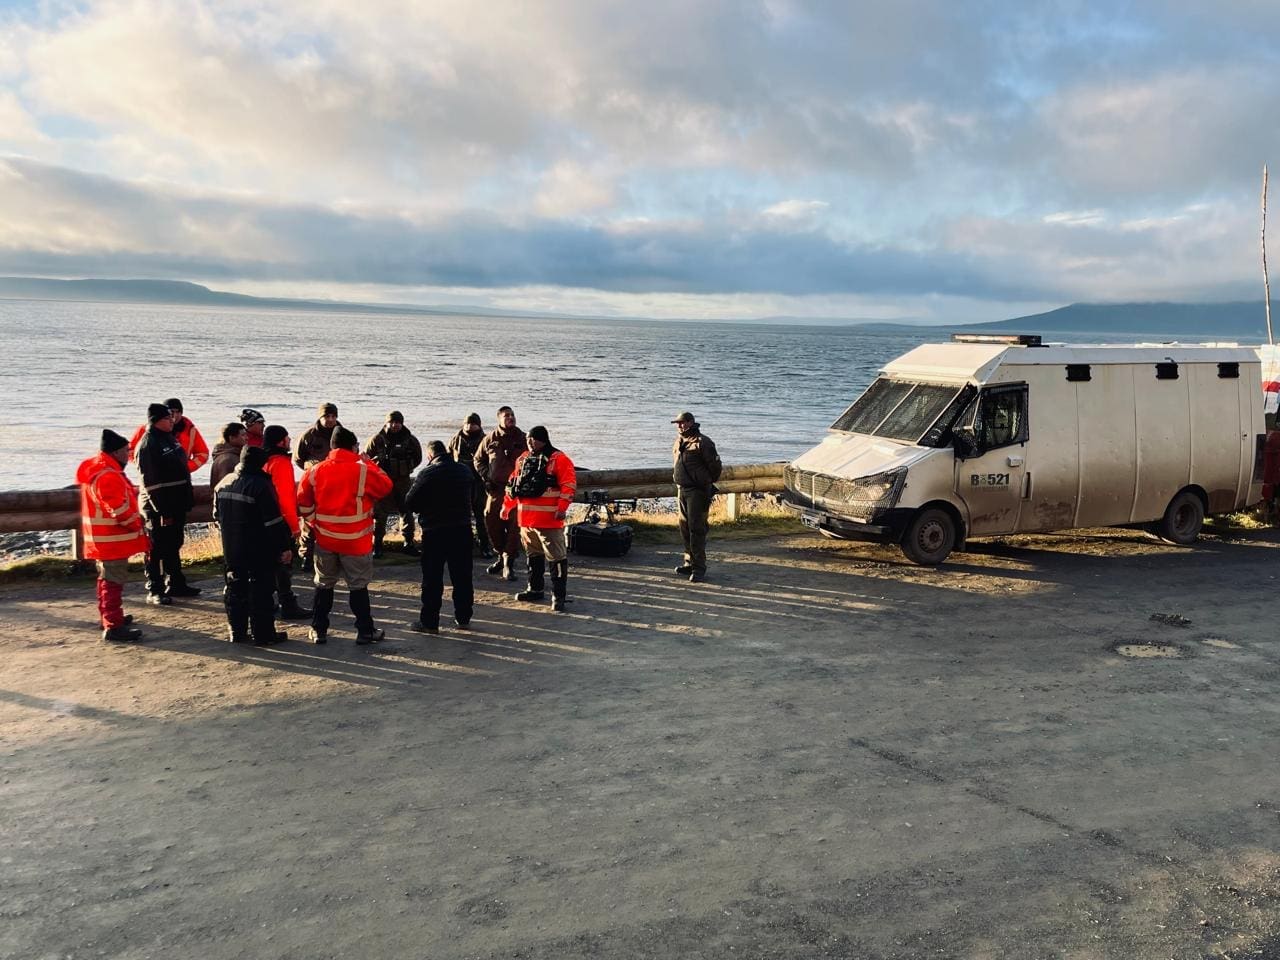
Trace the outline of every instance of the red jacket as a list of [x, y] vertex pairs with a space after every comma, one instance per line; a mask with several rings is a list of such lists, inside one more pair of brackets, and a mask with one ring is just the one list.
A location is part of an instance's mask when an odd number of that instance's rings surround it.
[[[173, 436], [187, 453], [189, 471], [193, 473], [208, 461], [210, 454], [206, 442], [194, 424], [184, 416], [174, 423]], [[147, 431], [148, 425], [144, 424], [138, 428], [129, 443], [130, 460], [134, 458], [135, 449]]]
[[[567, 513], [576, 493], [576, 473], [573, 463], [563, 451], [555, 450], [548, 459], [547, 472], [552, 482], [543, 496], [514, 499], [508, 489], [504, 494], [502, 517], [507, 518], [513, 508], [517, 510], [517, 524], [521, 527], [544, 529], [564, 528], [565, 521], [561, 515]], [[527, 449], [515, 462], [511, 477], [518, 477], [529, 453]]]
[[122, 465], [110, 454], [103, 452], [81, 463], [75, 476], [81, 490], [81, 528], [86, 558], [98, 560], [120, 560], [149, 550], [149, 541], [143, 529], [143, 521], [139, 510], [137, 489], [125, 475]]
[[394, 483], [376, 464], [352, 451], [339, 448], [331, 451], [326, 459], [310, 467], [305, 471], [297, 491], [297, 506], [300, 517], [314, 530], [319, 548], [346, 555], [364, 555], [372, 552], [374, 526], [373, 505], [392, 491]]
[[280, 448], [279, 452], [273, 451], [268, 453], [264, 469], [271, 479], [275, 489], [281, 514], [294, 537], [299, 537], [300, 528], [297, 504], [297, 486], [292, 462], [289, 452]]

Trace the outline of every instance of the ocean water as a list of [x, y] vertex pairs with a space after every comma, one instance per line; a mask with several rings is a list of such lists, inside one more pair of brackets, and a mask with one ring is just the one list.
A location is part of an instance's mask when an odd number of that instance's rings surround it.
[[493, 428], [497, 406], [511, 404], [523, 429], [540, 423], [579, 466], [600, 469], [668, 465], [674, 428], [669, 422], [680, 410], [692, 409], [728, 464], [789, 460], [814, 444], [885, 362], [940, 333], [880, 333], [833, 327], [300, 312], [42, 301], [0, 301], [0, 490], [53, 488], [72, 484], [77, 463], [95, 453], [104, 426], [128, 436], [145, 418], [147, 404], [177, 396], [212, 448], [223, 425], [247, 405], [288, 428], [295, 442], [314, 420], [317, 402], [334, 401], [343, 423], [364, 441], [380, 428], [388, 411], [398, 408], [419, 440], [448, 439], [469, 412], [479, 412], [487, 429]]

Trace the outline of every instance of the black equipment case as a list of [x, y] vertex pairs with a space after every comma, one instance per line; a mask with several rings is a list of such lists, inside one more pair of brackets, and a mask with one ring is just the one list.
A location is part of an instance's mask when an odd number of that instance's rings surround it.
[[589, 513], [585, 521], [569, 525], [567, 529], [567, 543], [569, 551], [584, 556], [607, 557], [621, 557], [631, 549], [633, 534], [630, 524], [616, 522], [615, 516], [620, 510], [635, 509], [635, 501], [610, 501], [605, 490], [592, 490], [588, 492]]
[[631, 525], [623, 523], [603, 523], [584, 521], [568, 526], [568, 549], [575, 554], [599, 557], [620, 557], [626, 554], [631, 547], [633, 535]]

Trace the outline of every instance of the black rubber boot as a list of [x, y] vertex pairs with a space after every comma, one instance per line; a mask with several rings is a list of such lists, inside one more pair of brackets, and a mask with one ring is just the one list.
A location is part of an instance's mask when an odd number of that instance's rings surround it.
[[249, 639], [250, 604], [248, 598], [237, 595], [233, 589], [235, 581], [235, 575], [228, 570], [225, 574], [224, 594], [223, 596], [229, 630], [228, 640], [233, 643], [247, 643]]
[[368, 587], [349, 591], [349, 604], [356, 621], [357, 631], [356, 644], [362, 645], [381, 640], [385, 637], [385, 632], [377, 628], [372, 616], [370, 599]]
[[531, 555], [527, 558], [528, 568], [528, 584], [526, 589], [515, 594], [514, 599], [526, 602], [542, 601], [545, 597], [545, 557], [541, 555]]
[[553, 611], [564, 612], [567, 595], [567, 583], [568, 561], [566, 559], [554, 562], [551, 567], [551, 578], [553, 598], [552, 603]]
[[334, 601], [334, 589], [317, 587], [313, 598], [312, 621], [309, 637], [317, 644], [326, 642], [327, 631], [329, 626], [329, 617]]

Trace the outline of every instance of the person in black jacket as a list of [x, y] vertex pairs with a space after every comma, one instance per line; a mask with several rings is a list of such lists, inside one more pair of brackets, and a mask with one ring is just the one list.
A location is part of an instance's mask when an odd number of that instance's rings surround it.
[[263, 469], [268, 455], [264, 449], [246, 446], [242, 451], [240, 463], [229, 481], [224, 481], [214, 493], [214, 517], [218, 524], [222, 542], [225, 570], [224, 599], [231, 643], [243, 643], [251, 639], [259, 646], [287, 640], [287, 633], [274, 630], [274, 593], [278, 566], [291, 560], [292, 536], [280, 510], [273, 482]]
[[418, 474], [405, 499], [407, 507], [417, 513], [422, 534], [421, 562], [422, 576], [420, 618], [409, 625], [414, 631], [432, 634], [438, 633], [443, 591], [443, 572], [447, 564], [451, 583], [455, 624], [466, 630], [472, 617], [474, 597], [471, 556], [473, 543], [471, 529], [474, 472], [470, 466], [458, 463], [449, 455], [442, 441], [432, 440], [427, 444], [428, 464]]
[[134, 455], [141, 474], [142, 486], [141, 504], [151, 545], [146, 559], [145, 572], [148, 604], [170, 604], [173, 597], [191, 597], [200, 594], [200, 589], [187, 584], [181, 565], [180, 556], [187, 514], [195, 504], [187, 453], [172, 434], [173, 418], [167, 404], [153, 403], [148, 406], [148, 429], [136, 448]]

